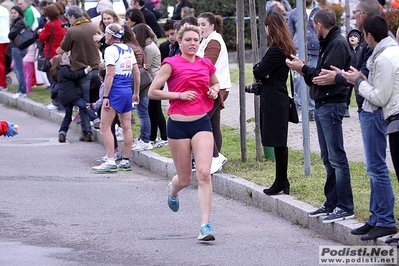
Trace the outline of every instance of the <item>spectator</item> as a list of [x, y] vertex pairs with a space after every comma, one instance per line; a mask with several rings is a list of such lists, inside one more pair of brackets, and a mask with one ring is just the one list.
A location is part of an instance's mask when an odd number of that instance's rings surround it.
[[[146, 25], [140, 24], [133, 28], [133, 32], [135, 35], [139, 44], [143, 48], [147, 64], [148, 64], [147, 68], [152, 77], [155, 78], [155, 77], [159, 71], [161, 62], [161, 57], [160, 52], [158, 47], [154, 41], [154, 36]], [[151, 126], [150, 112], [153, 114], [153, 112], [160, 112], [158, 110], [154, 110], [150, 111], [149, 107], [148, 88], [144, 88], [140, 93], [140, 102], [137, 106], [137, 113], [140, 120], [140, 127], [141, 127], [139, 140], [135, 141], [132, 150], [136, 151], [153, 149], [153, 147], [150, 142]], [[152, 118], [157, 119], [154, 123], [158, 124], [160, 117]], [[162, 133], [166, 135], [166, 131]], [[162, 109], [160, 111], [162, 114]], [[165, 126], [166, 128], [166, 121]]]
[[110, 3], [110, 0], [102, 0], [98, 2], [97, 9], [98, 15], [90, 19], [95, 25], [99, 25], [102, 21], [103, 17], [100, 15], [106, 10], [113, 10], [113, 6], [111, 1]]
[[143, 12], [142, 12], [138, 9], [130, 9], [126, 12], [125, 19], [125, 23], [133, 29], [133, 27], [139, 24], [145, 24], [150, 30], [154, 36], [154, 42], [157, 43], [158, 43], [158, 39], [151, 27], [146, 23]]
[[[313, 23], [313, 19], [315, 14], [320, 8], [316, 6], [313, 0], [306, 0], [306, 29], [307, 65], [311, 67], [316, 67], [320, 47], [318, 37], [314, 28]], [[300, 121], [302, 120], [302, 115], [301, 110], [302, 104], [301, 95], [301, 91], [305, 90], [308, 91], [306, 84], [303, 77], [299, 73], [295, 71], [294, 74], [294, 99], [299, 112], [298, 113]], [[299, 41], [298, 18], [298, 9], [294, 8], [290, 14], [288, 20], [288, 27], [292, 38], [295, 44], [298, 56], [299, 45], [300, 45]], [[309, 117], [309, 121], [314, 121], [314, 113], [315, 103], [308, 92], [308, 98], [303, 100], [303, 104], [308, 103]]]
[[163, 14], [163, 12], [159, 10], [159, 4], [157, 8], [154, 3], [150, 0], [145, 0], [145, 2], [144, 7], [151, 11], [152, 11], [158, 21], [162, 16]]
[[[213, 100], [218, 97], [219, 85], [215, 72], [215, 68], [209, 59], [195, 56], [199, 46], [200, 34], [200, 28], [185, 23], [178, 32], [177, 37], [182, 53], [165, 59], [159, 73], [155, 78], [150, 88], [149, 96], [153, 99], [161, 100], [168, 99], [170, 103], [168, 113], [169, 117], [168, 124], [168, 142], [177, 173], [172, 179], [168, 186], [168, 204], [170, 209], [176, 213], [179, 209], [179, 202], [178, 193], [190, 184], [192, 179], [191, 166], [191, 151], [194, 154], [197, 168], [198, 196], [201, 213], [201, 226], [198, 240], [207, 241], [215, 241], [215, 235], [209, 221], [211, 212], [212, 194], [212, 186], [210, 168], [212, 158], [213, 142], [211, 123], [207, 113], [213, 108]], [[166, 81], [168, 85], [168, 91], [160, 90]]]
[[[361, 52], [362, 48], [360, 44], [361, 44], [362, 35], [360, 31], [356, 29], [352, 29], [348, 34], [348, 38], [347, 39], [349, 44], [351, 48], [351, 66], [358, 66], [359, 64]], [[349, 110], [350, 105], [350, 101], [352, 94], [353, 86], [352, 84], [349, 88], [347, 96], [347, 109], [346, 109], [344, 117], [350, 117]]]
[[7, 89], [6, 76], [7, 71], [6, 70], [6, 61], [7, 49], [10, 41], [8, 37], [9, 31], [10, 30], [9, 26], [9, 22], [10, 14], [6, 7], [0, 6], [0, 28], [2, 29], [0, 33], [0, 91], [6, 91]]
[[[50, 4], [45, 10], [44, 16], [49, 20], [44, 26], [44, 28], [37, 31], [39, 35], [38, 37], [40, 42], [44, 43], [43, 56], [47, 57], [50, 54], [49, 59], [53, 58], [57, 54], [56, 50], [60, 45], [66, 33], [66, 30], [60, 17], [59, 10], [55, 4]], [[49, 46], [51, 42], [51, 47]]]
[[[57, 48], [57, 53], [59, 54], [70, 51], [71, 67], [72, 71], [77, 71], [84, 68], [89, 65], [92, 67], [92, 71], [78, 81], [79, 86], [82, 90], [83, 98], [86, 102], [90, 102], [89, 97], [90, 83], [93, 82], [100, 83], [98, 76], [98, 70], [101, 59], [96, 46], [93, 40], [93, 35], [100, 33], [98, 27], [84, 17], [81, 9], [77, 6], [71, 6], [67, 11], [66, 15], [71, 25], [66, 34], [61, 44], [60, 48]], [[99, 128], [100, 122], [96, 114], [92, 110], [88, 110], [87, 114], [92, 122], [93, 120], [94, 128]], [[82, 135], [80, 139], [83, 141], [91, 139], [90, 132], [85, 135]]]
[[317, 85], [311, 80], [319, 75], [322, 69], [330, 69], [331, 64], [341, 69], [348, 70], [350, 65], [350, 48], [345, 38], [340, 33], [339, 27], [336, 24], [336, 16], [333, 10], [327, 9], [323, 9], [316, 12], [313, 22], [317, 34], [320, 38], [320, 52], [316, 68], [307, 66], [297, 57], [293, 55], [291, 60], [287, 59], [286, 62], [290, 68], [305, 76], [305, 81], [310, 87], [310, 93], [315, 102], [316, 107], [315, 112], [315, 117], [321, 155], [326, 171], [326, 180], [324, 189], [326, 200], [323, 206], [313, 212], [309, 213], [309, 217], [315, 217], [327, 215], [323, 220], [323, 223], [329, 223], [342, 220], [349, 219], [354, 217], [354, 208], [349, 166], [345, 151], [343, 144], [342, 121], [346, 108], [346, 101], [347, 87], [334, 84], [325, 86], [323, 85]]
[[285, 194], [289, 194], [290, 186], [287, 176], [288, 158], [287, 138], [288, 134], [288, 126], [289, 98], [286, 83], [289, 71], [285, 61], [293, 53], [295, 53], [295, 46], [289, 35], [288, 27], [283, 16], [277, 12], [271, 12], [264, 18], [264, 23], [270, 47], [261, 61], [253, 70], [254, 77], [261, 82], [260, 92], [261, 110], [261, 124], [262, 146], [274, 147], [274, 151], [276, 160], [276, 177], [274, 182], [270, 188], [262, 191], [267, 195], [278, 195], [282, 190]]
[[178, 0], [175, 6], [175, 10], [174, 8], [172, 19], [175, 20], [180, 20], [185, 16], [182, 16], [182, 9], [183, 11], [185, 7], [186, 8], [192, 9], [193, 7], [191, 0]]
[[167, 39], [164, 43], [160, 44], [159, 48], [161, 53], [161, 61], [162, 61], [167, 57], [173, 56], [179, 53], [180, 53], [179, 45], [176, 39], [176, 31], [175, 26], [176, 28], [176, 23], [173, 19], [168, 19], [163, 26], [163, 30], [165, 35]]
[[159, 24], [158, 25], [157, 19], [153, 13], [153, 12], [144, 7], [145, 1], [146, 0], [131, 0], [131, 5], [133, 9], [138, 9], [143, 13], [146, 23], [153, 31], [157, 37], [158, 38], [162, 37], [162, 31]]
[[[386, 123], [383, 118], [383, 113], [381, 109], [374, 106], [356, 92], [356, 101], [358, 106], [358, 110], [366, 161], [365, 162], [367, 173], [374, 182], [370, 183], [371, 190], [370, 197], [370, 211], [372, 214], [367, 222], [363, 226], [354, 229], [350, 232], [355, 235], [366, 235], [372, 231], [378, 220], [385, 219], [389, 208], [381, 209], [379, 206], [387, 205], [391, 183], [387, 184], [384, 180], [389, 179], [386, 166]], [[367, 15], [380, 15], [380, 6], [377, 0], [360, 0], [356, 6], [353, 14], [356, 21], [356, 25], [359, 30], [363, 32], [363, 22]], [[328, 85], [333, 84], [348, 86], [350, 85], [341, 72], [341, 66], [332, 70], [323, 69], [319, 76], [312, 80], [318, 85], [324, 84]], [[373, 50], [366, 42], [362, 42], [359, 64], [353, 67], [359, 70], [366, 77], [369, 75], [368, 62]], [[387, 197], [378, 197], [372, 192], [382, 189]]]
[[76, 81], [80, 79], [81, 77], [87, 75], [91, 71], [91, 67], [88, 66], [75, 72], [69, 67], [69, 59], [67, 54], [55, 56], [51, 61], [53, 70], [52, 73], [53, 77], [51, 78], [59, 85], [58, 98], [63, 107], [64, 107], [65, 115], [59, 130], [59, 142], [66, 142], [66, 137], [72, 118], [73, 107], [75, 106], [79, 107], [79, 111], [81, 118], [81, 124], [82, 134], [88, 138], [83, 141], [92, 142], [90, 122], [87, 114], [86, 101], [82, 97], [82, 91]]
[[97, 34], [93, 36], [93, 39], [99, 48], [103, 58], [105, 49], [109, 46], [105, 43], [105, 35], [104, 37], [105, 32], [105, 28], [109, 25], [113, 23], [121, 24], [121, 20], [114, 10], [110, 9], [107, 9], [101, 12], [101, 20], [99, 24], [99, 29], [101, 30], [102, 34]]
[[[361, 240], [374, 240], [380, 237], [393, 234], [397, 232], [394, 215], [394, 196], [386, 162], [386, 134], [388, 124], [390, 125], [388, 130], [391, 154], [396, 173], [399, 174], [399, 160], [398, 156], [399, 146], [398, 138], [399, 134], [399, 106], [398, 102], [399, 92], [398, 72], [399, 68], [399, 50], [396, 40], [388, 36], [388, 25], [385, 19], [375, 14], [369, 14], [363, 20], [359, 28], [363, 30], [365, 41], [374, 50], [367, 63], [369, 71], [368, 79], [352, 66], [350, 72], [342, 72], [347, 81], [355, 85], [355, 90], [364, 97], [363, 108], [359, 115], [361, 123], [366, 159], [367, 172], [370, 177], [370, 208], [371, 216], [364, 226], [352, 230], [352, 234], [362, 234]], [[359, 10], [363, 10], [362, 6], [358, 3]], [[381, 106], [383, 114], [381, 118]]]
[[221, 152], [223, 138], [220, 128], [220, 113], [223, 108], [224, 110], [224, 102], [228, 97], [231, 86], [229, 67], [229, 62], [227, 48], [222, 36], [223, 26], [223, 21], [221, 16], [216, 16], [209, 12], [199, 14], [198, 19], [198, 25], [200, 25], [202, 41], [201, 41], [197, 55], [207, 58], [213, 63], [216, 68], [216, 75], [219, 81], [220, 89], [218, 98], [214, 100], [214, 105], [212, 109], [208, 114], [210, 118], [212, 126], [214, 141], [213, 158], [211, 168], [211, 174], [212, 174], [222, 169], [223, 164], [227, 162], [226, 158]]
[[16, 45], [14, 40], [21, 31], [27, 27], [27, 25], [24, 19], [24, 14], [22, 10], [19, 6], [14, 6], [11, 10], [11, 14], [12, 22], [8, 36], [9, 40], [10, 38], [9, 49], [11, 50], [12, 58], [14, 65], [14, 69], [18, 82], [18, 86], [17, 93], [13, 95], [13, 99], [23, 98], [27, 98], [26, 91], [26, 81], [24, 76], [23, 59], [27, 53], [28, 48], [20, 49]]

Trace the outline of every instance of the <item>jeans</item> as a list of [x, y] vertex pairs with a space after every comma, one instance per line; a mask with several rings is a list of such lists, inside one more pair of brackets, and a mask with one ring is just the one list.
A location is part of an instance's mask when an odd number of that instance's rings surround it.
[[[294, 72], [294, 99], [297, 106], [297, 108], [301, 108], [302, 104], [301, 95], [301, 91], [306, 89], [307, 91], [309, 103], [309, 111], [313, 112], [315, 108], [315, 104], [314, 100], [310, 98], [310, 93], [306, 86], [307, 86], [305, 82], [304, 77], [299, 74], [295, 71]], [[306, 64], [310, 67], [316, 67], [318, 58], [318, 56], [312, 55], [308, 55], [308, 64]]]
[[87, 113], [86, 105], [86, 101], [82, 98], [79, 98], [75, 100], [64, 106], [65, 115], [60, 128], [59, 133], [66, 135], [67, 132], [69, 128], [69, 126], [72, 120], [72, 113], [74, 105], [79, 107], [79, 113], [81, 118], [81, 122], [82, 132], [85, 133], [91, 132], [90, 120], [89, 119]]
[[349, 166], [345, 151], [343, 142], [342, 121], [346, 108], [346, 103], [326, 103], [315, 110], [315, 118], [322, 160], [326, 170], [326, 182], [324, 187], [324, 191], [326, 198], [325, 207], [333, 209], [337, 207], [353, 215], [353, 209], [354, 209], [350, 175]]
[[359, 115], [366, 161], [366, 169], [368, 176], [369, 174], [371, 191], [370, 198], [370, 209], [371, 215], [369, 218], [368, 223], [374, 226], [391, 227], [395, 227], [394, 208], [394, 196], [390, 178], [386, 161], [386, 154], [387, 140], [386, 136], [387, 124], [384, 119], [382, 110], [376, 110], [372, 113], [361, 110]]
[[17, 92], [24, 94], [26, 94], [26, 82], [24, 74], [23, 59], [27, 53], [28, 48], [21, 50], [17, 47], [13, 47], [12, 50], [12, 58], [14, 62], [14, 69], [18, 82], [18, 87]]
[[151, 124], [150, 121], [149, 114], [148, 110], [149, 100], [148, 96], [144, 97], [140, 97], [140, 100], [138, 105], [137, 106], [137, 114], [140, 120], [140, 139], [147, 143], [150, 141]]
[[[88, 103], [90, 99], [89, 100], [90, 90], [90, 85], [93, 79], [99, 79], [98, 74], [98, 70], [93, 70], [89, 72], [88, 73], [88, 74], [78, 80], [79, 86], [81, 88], [82, 92], [82, 96], [84, 100]], [[87, 110], [87, 115], [89, 116], [89, 120], [92, 121], [93, 121], [99, 118], [98, 117], [93, 110]]]

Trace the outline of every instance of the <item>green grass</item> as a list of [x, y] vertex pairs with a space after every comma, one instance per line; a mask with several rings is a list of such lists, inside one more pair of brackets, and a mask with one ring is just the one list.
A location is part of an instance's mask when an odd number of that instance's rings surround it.
[[[240, 135], [237, 129], [221, 126], [224, 144], [222, 152], [229, 159], [228, 163], [223, 166], [223, 171], [232, 175], [241, 177], [262, 186], [269, 186], [273, 183], [275, 175], [275, 163], [268, 161], [260, 162], [256, 160], [255, 147], [255, 141], [252, 137], [247, 139], [247, 156], [248, 160], [245, 162], [241, 161]], [[316, 207], [321, 206], [325, 199], [324, 194], [325, 170], [319, 155], [311, 153], [311, 175], [304, 177], [304, 165], [303, 152], [289, 149], [289, 160], [288, 175], [291, 185], [291, 194], [300, 200], [309, 203]], [[363, 163], [354, 163], [350, 163], [351, 179], [354, 198], [356, 220], [357, 219], [364, 222], [369, 218], [369, 200], [370, 194], [369, 179], [365, 171]], [[33, 93], [28, 94], [28, 98], [46, 105], [50, 102], [50, 91], [44, 87], [36, 87]], [[140, 122], [135, 111], [134, 113], [136, 124], [132, 125], [134, 138], [139, 137], [140, 126]], [[168, 146], [159, 148], [152, 150], [162, 156], [172, 158]], [[395, 196], [399, 194], [399, 185], [395, 174], [390, 172]], [[238, 82], [238, 69], [231, 69], [232, 82]], [[252, 78], [252, 67], [246, 67], [247, 77]], [[395, 204], [395, 213], [399, 214], [399, 201], [397, 197]], [[16, 92], [17, 86], [15, 85], [9, 85], [9, 92]], [[352, 96], [352, 102], [355, 103], [354, 96]], [[252, 84], [252, 79], [251, 81], [246, 84]]]

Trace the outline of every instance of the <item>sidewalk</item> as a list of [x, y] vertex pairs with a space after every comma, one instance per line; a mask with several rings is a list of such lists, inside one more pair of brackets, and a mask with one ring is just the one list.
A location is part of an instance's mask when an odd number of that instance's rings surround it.
[[[320, 218], [309, 218], [308, 213], [316, 208], [289, 195], [267, 196], [262, 192], [264, 188], [241, 178], [224, 173], [213, 174], [213, 188], [216, 193], [245, 203], [275, 214], [301, 226], [330, 237], [331, 239], [347, 245], [371, 245], [375, 244], [386, 245], [383, 239], [379, 239], [375, 242], [367, 241], [360, 241], [360, 237], [349, 234], [351, 230], [364, 224], [353, 219], [329, 224], [323, 224]], [[60, 124], [64, 114], [56, 111], [48, 111], [43, 104], [37, 103], [29, 99], [13, 100], [10, 92], [0, 92], [0, 103], [6, 106], [17, 108], [34, 116]], [[176, 174], [172, 159], [163, 157], [151, 151], [143, 152], [132, 152], [130, 157], [131, 161], [155, 173], [171, 178]], [[357, 120], [356, 110], [350, 109], [351, 118], [344, 119], [344, 133], [345, 147], [350, 161], [359, 162], [363, 161], [363, 152], [359, 124]], [[239, 100], [238, 87], [235, 83], [226, 102], [226, 108], [222, 113], [222, 123], [227, 126], [239, 128]], [[302, 124], [295, 125], [291, 123], [289, 127], [289, 147], [302, 151]], [[310, 122], [311, 152], [319, 152], [315, 126], [315, 122]], [[253, 117], [253, 95], [246, 94], [246, 119]], [[93, 130], [94, 140], [103, 143], [99, 130]], [[248, 136], [253, 135], [254, 123], [250, 123], [247, 127]], [[79, 130], [79, 126], [72, 122], [70, 130]], [[195, 184], [195, 174], [193, 179]], [[389, 168], [392, 169], [392, 163]]]

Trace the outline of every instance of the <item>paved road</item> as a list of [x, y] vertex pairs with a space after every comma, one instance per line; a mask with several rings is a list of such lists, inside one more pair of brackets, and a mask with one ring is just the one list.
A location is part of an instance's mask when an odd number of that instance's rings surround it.
[[314, 265], [318, 263], [318, 249], [320, 245], [340, 245], [307, 229], [302, 228], [274, 215], [215, 194], [211, 221], [216, 230], [216, 242], [207, 244], [197, 241], [200, 217], [195, 190], [192, 186], [181, 193], [181, 210], [177, 213], [170, 212], [166, 203], [166, 179], [135, 166], [132, 172], [109, 174], [93, 174], [91, 168], [104, 153], [104, 147], [97, 143], [83, 143], [78, 141], [79, 134], [71, 130], [68, 134], [68, 142], [64, 144], [57, 143], [57, 133], [59, 125], [39, 119], [23, 112], [0, 105], [1, 116], [20, 125], [20, 135], [14, 138], [0, 137], [0, 265], [15, 266], [67, 266], [94, 265], [99, 266], [122, 265]]

